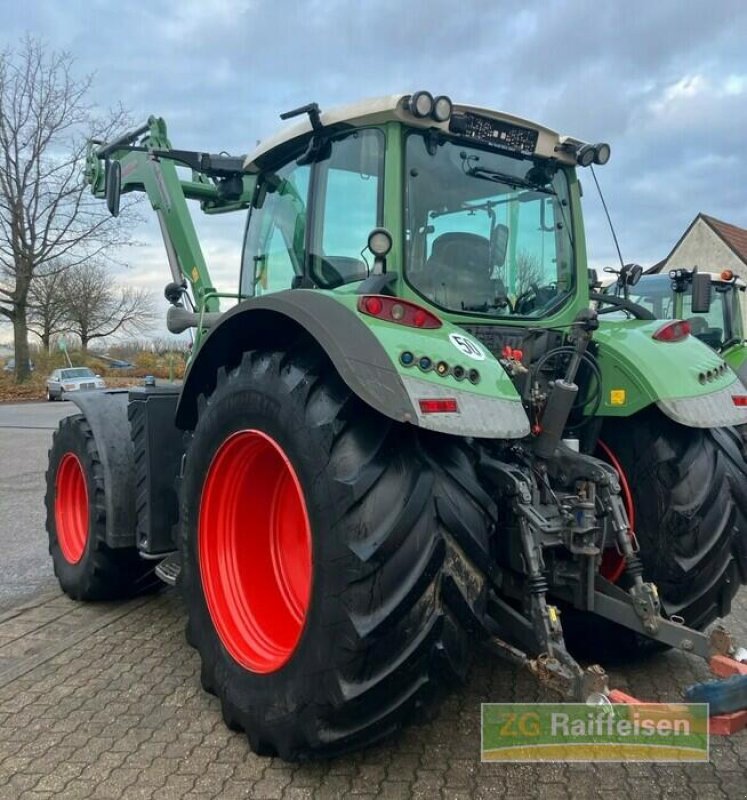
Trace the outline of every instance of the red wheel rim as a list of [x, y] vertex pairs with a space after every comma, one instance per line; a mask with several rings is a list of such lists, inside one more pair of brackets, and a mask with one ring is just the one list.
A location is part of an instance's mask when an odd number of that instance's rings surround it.
[[[620, 482], [620, 486], [629, 524], [631, 530], [635, 530], [635, 509], [631, 492], [625, 471], [619, 460], [609, 446], [599, 439], [597, 445], [604, 458], [616, 470]], [[605, 549], [602, 558], [600, 572], [603, 577], [612, 582], [618, 581], [625, 569], [625, 559], [618, 551], [616, 547]]]
[[201, 580], [211, 618], [221, 641], [234, 660], [250, 671], [266, 674], [278, 670], [289, 660], [299, 642], [308, 611], [312, 578], [311, 529], [302, 489], [294, 468], [278, 443], [260, 430], [244, 430], [233, 434], [223, 442], [213, 458], [203, 487], [199, 517], [198, 548]]
[[63, 457], [58, 467], [55, 485], [55, 501], [54, 508], [57, 539], [64, 558], [71, 564], [78, 563], [84, 553], [88, 538], [88, 514], [89, 510], [86, 480], [82, 465], [79, 459], [74, 453], [68, 452]]

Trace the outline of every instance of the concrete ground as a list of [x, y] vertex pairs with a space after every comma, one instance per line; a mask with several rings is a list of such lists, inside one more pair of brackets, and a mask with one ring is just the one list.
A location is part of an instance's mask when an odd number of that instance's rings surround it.
[[[480, 702], [555, 699], [541, 692], [528, 674], [479, 651], [468, 683], [451, 694], [432, 723], [409, 728], [394, 739], [369, 750], [327, 762], [298, 765], [252, 755], [244, 736], [225, 728], [217, 700], [200, 689], [198, 655], [184, 642], [184, 608], [173, 590], [123, 603], [77, 604], [50, 587], [42, 513], [43, 473], [49, 430], [30, 424], [51, 425], [55, 415], [73, 408], [55, 406], [11, 411], [0, 406], [0, 545], [4, 548], [22, 532], [25, 544], [13, 551], [13, 561], [0, 560], [0, 584], [29, 581], [29, 588], [15, 588], [13, 607], [0, 614], [0, 799], [39, 800], [50, 798], [105, 800], [243, 798], [452, 798], [456, 800], [499, 797], [568, 798], [747, 798], [747, 730], [729, 738], [712, 738], [710, 763], [699, 765], [612, 764], [588, 765], [516, 765], [480, 764]], [[679, 700], [681, 687], [708, 676], [704, 663], [679, 653], [668, 653], [610, 670], [612, 685], [646, 699]], [[747, 588], [737, 603], [727, 624], [742, 642], [747, 642]], [[8, 412], [24, 422], [24, 434], [6, 424]]]
[[71, 402], [57, 403], [34, 403], [0, 404], [0, 554], [0, 611], [45, 588], [50, 588], [56, 585], [46, 547], [44, 531], [45, 510], [44, 505], [44, 474], [47, 464], [47, 453], [53, 433], [62, 417], [77, 410]]

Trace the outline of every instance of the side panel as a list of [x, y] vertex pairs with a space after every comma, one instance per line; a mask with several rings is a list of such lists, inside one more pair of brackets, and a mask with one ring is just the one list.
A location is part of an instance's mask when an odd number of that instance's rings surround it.
[[698, 427], [715, 427], [747, 423], [747, 409], [735, 406], [731, 395], [743, 393], [742, 385], [732, 370], [727, 368], [720, 356], [694, 337], [690, 336], [679, 342], [658, 342], [652, 335], [663, 325], [662, 320], [653, 322], [626, 320], [620, 322], [604, 321], [595, 337], [598, 349], [597, 355], [602, 374], [602, 397], [598, 415], [626, 417], [654, 403], [668, 416], [682, 424]]
[[[177, 411], [177, 425], [186, 430], [196, 423], [198, 395], [212, 391], [218, 367], [235, 367], [245, 351], [259, 347], [293, 347], [300, 334], [306, 333], [323, 349], [347, 385], [366, 403], [392, 419], [455, 435], [494, 438], [515, 438], [529, 434], [529, 423], [513, 384], [499, 363], [461, 329], [446, 322], [441, 329], [425, 331], [385, 322], [361, 315], [356, 311], [357, 295], [341, 293], [333, 294], [316, 290], [292, 290], [248, 300], [231, 309], [210, 332], [190, 365]], [[434, 364], [443, 359], [452, 366], [458, 361], [467, 371], [472, 367], [480, 372], [479, 384], [473, 385], [467, 380], [458, 381], [451, 375], [440, 377], [433, 370], [423, 371], [418, 366], [404, 367], [398, 357], [406, 350], [418, 357], [427, 356]], [[433, 397], [457, 399], [459, 413], [421, 414], [419, 400]], [[478, 350], [471, 357], [465, 356], [453, 336], [466, 337]]]
[[80, 408], [92, 430], [104, 473], [106, 520], [106, 540], [110, 547], [133, 547], [135, 543], [135, 496], [134, 457], [127, 412], [128, 400], [128, 389], [89, 393], [81, 392], [69, 394], [70, 399]]

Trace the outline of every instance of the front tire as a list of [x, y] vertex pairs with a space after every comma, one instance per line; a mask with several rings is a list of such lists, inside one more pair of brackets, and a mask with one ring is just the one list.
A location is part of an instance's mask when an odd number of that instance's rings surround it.
[[106, 543], [106, 515], [103, 472], [98, 448], [91, 429], [83, 413], [63, 418], [53, 438], [46, 478], [46, 525], [54, 571], [62, 589], [72, 599], [89, 601], [117, 599], [142, 593], [157, 584], [151, 565], [141, 559], [135, 548], [109, 548]]
[[353, 396], [325, 360], [313, 353], [290, 356], [279, 352], [250, 352], [230, 374], [220, 371], [216, 388], [203, 404], [187, 455], [182, 486], [184, 589], [188, 612], [188, 637], [202, 656], [202, 685], [220, 697], [224, 719], [231, 728], [245, 730], [254, 751], [293, 760], [335, 754], [375, 742], [400, 727], [412, 714], [429, 706], [444, 685], [465, 676], [468, 655], [467, 635], [459, 620], [469, 605], [447, 574], [465, 558], [462, 548], [455, 548], [445, 520], [453, 519], [455, 529], [470, 522], [470, 535], [484, 547], [488, 536], [486, 510], [427, 458], [416, 429], [382, 418]]

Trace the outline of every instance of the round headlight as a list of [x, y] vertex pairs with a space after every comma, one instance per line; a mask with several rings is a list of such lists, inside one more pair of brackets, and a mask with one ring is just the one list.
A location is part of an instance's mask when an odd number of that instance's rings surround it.
[[599, 143], [594, 146], [595, 154], [594, 163], [598, 165], [603, 165], [608, 162], [611, 154], [611, 149], [609, 144], [605, 143]]
[[420, 118], [431, 116], [434, 108], [434, 100], [431, 94], [426, 91], [418, 91], [411, 96], [409, 103], [410, 110], [413, 115]]
[[594, 162], [596, 155], [596, 151], [593, 145], [586, 144], [579, 148], [577, 155], [577, 163], [583, 167], [588, 167]]
[[390, 251], [392, 247], [392, 237], [388, 230], [384, 228], [375, 228], [370, 233], [368, 239], [368, 247], [375, 257], [385, 257]]
[[450, 118], [452, 111], [452, 101], [446, 96], [438, 96], [434, 101], [433, 111], [432, 115], [435, 121], [440, 122], [445, 122]]

